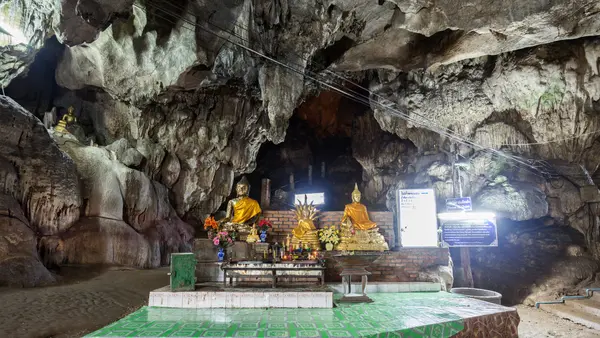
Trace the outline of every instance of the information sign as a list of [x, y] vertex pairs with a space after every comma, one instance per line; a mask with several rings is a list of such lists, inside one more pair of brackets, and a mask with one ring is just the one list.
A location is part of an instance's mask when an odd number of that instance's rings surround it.
[[399, 233], [402, 247], [438, 247], [437, 219], [436, 212], [436, 201], [433, 189], [402, 189], [397, 191], [397, 202]]
[[449, 211], [472, 211], [472, 205], [471, 198], [469, 197], [461, 197], [459, 198], [454, 198], [446, 199], [446, 210]]
[[442, 245], [445, 247], [494, 247], [498, 246], [498, 240], [495, 214], [491, 213], [446, 213], [437, 215], [439, 216], [442, 232]]

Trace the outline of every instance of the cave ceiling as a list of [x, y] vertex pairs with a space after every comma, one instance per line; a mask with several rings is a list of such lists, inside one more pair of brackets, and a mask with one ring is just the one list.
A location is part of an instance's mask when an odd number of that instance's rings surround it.
[[[20, 30], [30, 42], [30, 47], [3, 44], [0, 62], [0, 77], [5, 87], [20, 73], [25, 73], [45, 39], [53, 35], [66, 46], [56, 68], [56, 83], [63, 89], [53, 102], [59, 107], [74, 105], [93, 127], [93, 139], [105, 145], [123, 138], [136, 145], [149, 160], [143, 163], [145, 173], [172, 188], [177, 214], [201, 216], [223, 204], [235, 177], [256, 169], [256, 155], [263, 142], [283, 143], [290, 118], [295, 112], [321, 133], [348, 133], [348, 122], [343, 114], [353, 109], [339, 107], [339, 96], [330, 86], [313, 82], [305, 74], [336, 87], [350, 84], [353, 91], [358, 83], [372, 92], [352, 92], [368, 109], [383, 134], [368, 132], [373, 143], [407, 150], [402, 156], [389, 152], [390, 161], [376, 160], [368, 149], [353, 149], [363, 169], [368, 195], [379, 201], [385, 200], [386, 191], [414, 169], [415, 150], [422, 154], [449, 149], [449, 139], [438, 135], [441, 129], [493, 149], [504, 147], [526, 157], [564, 160], [597, 169], [600, 147], [594, 132], [600, 125], [598, 115], [600, 92], [598, 65], [600, 50], [600, 3], [594, 0], [568, 1], [488, 1], [356, 0], [117, 1], [105, 0], [0, 0], [3, 24]], [[583, 133], [591, 133], [575, 141], [524, 148], [505, 145], [546, 142]], [[373, 130], [373, 121], [364, 118], [358, 134]], [[478, 158], [471, 148], [458, 147], [465, 158]], [[406, 115], [403, 119], [390, 113], [391, 105]], [[177, 173], [163, 174], [175, 167]]]

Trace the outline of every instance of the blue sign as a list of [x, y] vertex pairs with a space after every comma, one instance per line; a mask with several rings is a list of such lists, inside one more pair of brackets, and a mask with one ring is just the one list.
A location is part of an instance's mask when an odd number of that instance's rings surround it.
[[446, 210], [449, 211], [472, 211], [472, 205], [471, 198], [469, 197], [462, 197], [460, 198], [454, 198], [446, 199]]
[[497, 230], [495, 217], [473, 217], [469, 218], [468, 212], [463, 219], [451, 219], [441, 220], [442, 238], [442, 243], [444, 247], [497, 247], [498, 243]]

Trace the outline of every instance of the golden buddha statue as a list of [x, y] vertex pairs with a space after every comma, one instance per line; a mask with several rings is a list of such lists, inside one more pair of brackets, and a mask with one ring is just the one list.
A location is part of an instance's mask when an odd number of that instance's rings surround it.
[[294, 249], [301, 245], [303, 247], [308, 244], [312, 249], [320, 248], [320, 242], [318, 238], [318, 232], [314, 224], [314, 221], [317, 217], [318, 210], [312, 204], [308, 205], [306, 195], [304, 205], [300, 202], [294, 211], [298, 224], [292, 231], [292, 237], [290, 245]]
[[360, 203], [361, 194], [355, 182], [355, 188], [352, 194], [352, 203], [345, 206], [344, 213], [341, 222], [341, 226], [340, 243], [336, 246], [336, 250], [361, 251], [382, 251], [389, 250], [389, 247], [383, 236], [379, 233], [377, 224], [369, 219], [369, 217], [366, 206]]
[[63, 115], [63, 116], [55, 128], [55, 131], [59, 133], [68, 133], [67, 126], [78, 121], [74, 113], [74, 107], [70, 106], [67, 111], [67, 114]]
[[253, 243], [258, 242], [260, 241], [260, 237], [258, 236], [256, 227], [254, 224], [250, 230], [250, 234], [247, 237], [246, 242], [249, 243]]
[[219, 222], [225, 231], [236, 231], [242, 233], [249, 233], [252, 226], [260, 216], [262, 211], [257, 201], [249, 197], [248, 196], [250, 186], [248, 181], [245, 176], [236, 184], [236, 191], [237, 197], [229, 201], [227, 205], [226, 217]]

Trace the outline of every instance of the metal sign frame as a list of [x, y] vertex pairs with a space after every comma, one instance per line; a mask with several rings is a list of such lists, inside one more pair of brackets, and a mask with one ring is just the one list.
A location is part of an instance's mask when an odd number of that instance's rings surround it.
[[[398, 247], [415, 248], [424, 248], [439, 247], [439, 241], [438, 228], [437, 209], [434, 189], [397, 189], [396, 192], [396, 221], [397, 225], [395, 228], [397, 229]], [[412, 246], [407, 246], [403, 244], [402, 225], [402, 215], [401, 198], [401, 194], [403, 191], [422, 192], [426, 191], [433, 196], [433, 203], [432, 207], [434, 218], [436, 237], [436, 245]]]
[[[458, 248], [479, 247], [498, 247], [498, 229], [497, 224], [496, 215], [492, 213], [472, 213], [444, 213], [438, 214], [439, 225], [442, 232], [441, 236], [440, 241], [443, 247], [454, 247]], [[470, 245], [450, 245], [448, 242], [444, 241], [444, 223], [453, 220], [452, 218], [457, 221], [466, 221], [474, 219], [478, 219], [485, 220], [493, 224], [493, 228], [494, 240], [488, 245], [482, 245], [478, 244]], [[444, 217], [449, 215], [453, 215], [453, 217], [444, 219]], [[440, 215], [444, 215], [441, 218]]]

